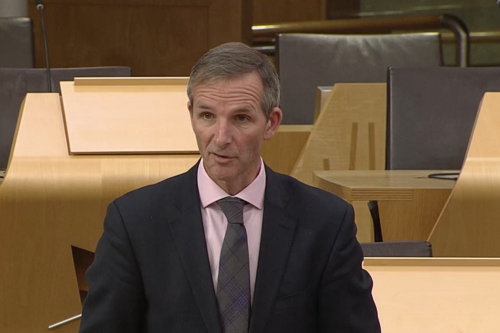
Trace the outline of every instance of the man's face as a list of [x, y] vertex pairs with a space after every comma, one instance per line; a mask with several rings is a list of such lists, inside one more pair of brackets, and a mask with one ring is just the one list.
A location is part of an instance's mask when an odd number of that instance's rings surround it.
[[260, 103], [263, 91], [261, 79], [255, 72], [244, 76], [197, 86], [193, 94], [193, 105], [188, 103], [192, 125], [203, 161], [205, 169], [212, 180], [228, 193], [233, 195], [239, 192], [253, 181], [258, 173], [260, 166], [260, 157], [262, 142], [272, 137], [281, 122], [282, 114], [280, 108], [274, 108], [268, 120], [265, 116]]

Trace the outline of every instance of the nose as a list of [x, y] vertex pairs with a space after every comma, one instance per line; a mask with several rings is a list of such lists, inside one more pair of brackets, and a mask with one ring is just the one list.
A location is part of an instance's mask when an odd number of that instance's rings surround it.
[[230, 124], [224, 119], [220, 119], [217, 124], [216, 132], [214, 138], [215, 144], [220, 148], [222, 148], [230, 144], [232, 139], [231, 132]]

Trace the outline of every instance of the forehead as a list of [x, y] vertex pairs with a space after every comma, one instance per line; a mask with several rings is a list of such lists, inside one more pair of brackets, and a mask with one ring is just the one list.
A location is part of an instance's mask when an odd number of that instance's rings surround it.
[[252, 72], [248, 74], [241, 76], [224, 79], [212, 80], [201, 83], [194, 88], [193, 93], [195, 102], [199, 99], [205, 100], [208, 99], [246, 100], [260, 103], [263, 92], [263, 86], [262, 81], [257, 73]]

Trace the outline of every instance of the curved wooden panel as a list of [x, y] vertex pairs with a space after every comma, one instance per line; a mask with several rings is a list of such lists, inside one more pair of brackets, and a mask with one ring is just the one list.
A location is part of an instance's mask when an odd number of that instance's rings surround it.
[[[11, 160], [4, 180], [0, 188], [0, 318], [0, 332], [46, 332], [49, 325], [81, 313], [81, 300], [72, 247], [93, 251], [102, 232], [102, 224], [107, 204], [116, 197], [135, 188], [156, 182], [185, 171], [198, 161], [199, 155], [161, 155], [69, 156], [59, 94], [28, 94], [21, 116]], [[79, 320], [56, 329], [59, 333], [77, 332]]]
[[437, 256], [500, 257], [500, 243], [498, 239], [500, 232], [500, 132], [498, 128], [500, 121], [500, 93], [486, 93], [481, 103], [463, 167], [461, 173], [446, 205], [441, 214], [429, 239], [433, 246], [433, 252]]
[[[383, 170], [385, 166], [386, 99], [386, 83], [346, 83], [344, 84], [335, 84], [325, 106], [321, 111], [307, 142], [299, 157], [290, 175], [307, 184], [313, 185], [313, 171], [318, 170]], [[373, 240], [373, 230], [370, 213], [365, 202], [353, 202], [358, 230], [358, 240], [367, 242]]]
[[383, 170], [385, 166], [385, 138], [386, 116], [386, 83], [362, 83], [348, 84], [335, 84], [325, 106], [321, 112], [314, 126], [310, 136], [292, 172], [292, 176], [308, 184], [313, 185], [313, 170]]

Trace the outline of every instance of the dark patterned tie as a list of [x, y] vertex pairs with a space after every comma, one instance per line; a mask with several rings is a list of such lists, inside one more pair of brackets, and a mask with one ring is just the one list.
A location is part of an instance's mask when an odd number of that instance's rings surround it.
[[250, 292], [249, 259], [246, 228], [243, 224], [243, 207], [246, 201], [233, 197], [227, 197], [217, 201], [228, 221], [228, 224], [221, 251], [219, 269], [217, 288], [217, 298], [223, 329], [223, 333], [248, 333], [250, 311]]

